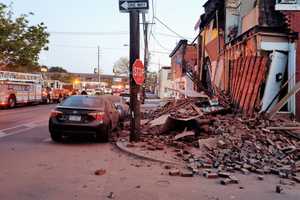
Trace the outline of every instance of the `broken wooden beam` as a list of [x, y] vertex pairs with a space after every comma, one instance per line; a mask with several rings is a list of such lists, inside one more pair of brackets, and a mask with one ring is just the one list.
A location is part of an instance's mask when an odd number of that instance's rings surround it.
[[297, 93], [300, 89], [300, 82], [298, 82], [290, 91], [287, 95], [282, 98], [276, 105], [272, 107], [268, 113], [269, 113], [268, 115], [270, 119], [273, 118], [276, 113], [288, 102], [289, 98]]
[[293, 127], [289, 127], [279, 126], [277, 127], [268, 127], [267, 129], [271, 131], [282, 130], [292, 131], [293, 130], [300, 130], [300, 126]]

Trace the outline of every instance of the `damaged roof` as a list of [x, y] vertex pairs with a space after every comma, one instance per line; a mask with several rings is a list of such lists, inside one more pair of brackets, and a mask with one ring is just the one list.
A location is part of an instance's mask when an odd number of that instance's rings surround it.
[[215, 14], [217, 10], [218, 10], [222, 11], [220, 10], [224, 9], [224, 0], [209, 0], [203, 5], [205, 12], [205, 13], [201, 15], [201, 18], [200, 29], [206, 26], [207, 24], [211, 19], [215, 17]]
[[180, 40], [174, 49], [169, 56], [170, 57], [174, 56], [175, 53], [179, 50], [182, 45], [187, 45], [187, 43], [188, 41], [184, 39], [185, 40]]

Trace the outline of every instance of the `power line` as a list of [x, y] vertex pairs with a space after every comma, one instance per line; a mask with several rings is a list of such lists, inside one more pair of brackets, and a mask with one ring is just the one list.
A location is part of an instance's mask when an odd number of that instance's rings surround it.
[[167, 48], [159, 42], [159, 41], [152, 32], [151, 34], [153, 38], [159, 46], [163, 49], [167, 51], [169, 51], [169, 49]]
[[182, 36], [176, 32], [163, 22], [155, 16], [154, 18], [161, 24], [171, 32], [178, 36], [179, 37], [183, 39], [184, 39], [186, 38]]
[[165, 54], [169, 55], [171, 53], [162, 51], [158, 51], [154, 50], [156, 51], [152, 50], [154, 51], [150, 50], [151, 54]]
[[[50, 48], [52, 45], [52, 47], [56, 47], [69, 48], [74, 48], [89, 49], [97, 49], [97, 46], [87, 46], [71, 45], [67, 45], [53, 44], [54, 45], [50, 44]], [[127, 50], [127, 47], [126, 49], [124, 48], [102, 48], [100, 49], [109, 50]]]
[[[181, 38], [181, 37], [173, 35], [160, 32], [157, 32], [156, 35], [159, 35], [172, 38], [178, 38], [176, 39], [180, 38]], [[191, 39], [195, 39], [193, 38], [185, 37], [185, 38], [193, 40]]]
[[150, 43], [150, 39], [153, 32], [153, 27], [155, 23], [154, 21], [155, 17], [155, 11], [154, 4], [154, 0], [152, 0], [152, 24], [150, 28], [149, 41]]
[[75, 48], [90, 49], [95, 49], [98, 47], [96, 46], [82, 46], [68, 45], [51, 45], [51, 44], [48, 46], [52, 47], [50, 46], [55, 47], [70, 48]]
[[[49, 32], [50, 34], [63, 35], [112, 35], [116, 36], [123, 35], [129, 35], [129, 33], [124, 31], [125, 32], [121, 32], [122, 31], [118, 32]], [[159, 35], [172, 38], [182, 38], [179, 36], [177, 36], [165, 33], [159, 32], [155, 34], [158, 35]], [[151, 25], [153, 25], [153, 23], [148, 23]], [[150, 32], [151, 34], [151, 29]], [[193, 38], [188, 38], [191, 39]]]
[[125, 35], [129, 35], [129, 32], [125, 31], [108, 32], [67, 32], [53, 31], [48, 32], [51, 34], [62, 35], [93, 35], [91, 36], [95, 35], [99, 35], [114, 36]]

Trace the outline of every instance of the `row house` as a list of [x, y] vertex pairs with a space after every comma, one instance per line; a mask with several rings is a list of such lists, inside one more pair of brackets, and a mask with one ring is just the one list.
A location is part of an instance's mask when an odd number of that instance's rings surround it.
[[[172, 85], [172, 89], [175, 91], [184, 91], [186, 92], [194, 89], [193, 77], [196, 72], [197, 54], [197, 49], [196, 44], [188, 44], [188, 40], [180, 40], [174, 49], [169, 56], [170, 56], [171, 60], [171, 65]], [[182, 92], [175, 95], [178, 97], [182, 95]]]
[[[300, 6], [300, 0], [209, 0], [203, 5], [205, 12], [201, 16], [198, 25], [199, 31], [197, 49], [196, 71], [199, 78], [199, 82], [202, 87], [212, 95], [221, 90], [227, 93], [231, 96], [234, 105], [245, 113], [250, 115], [257, 111], [268, 111], [283, 97], [289, 94], [290, 91], [296, 91], [295, 85], [300, 79], [300, 52], [297, 53], [297, 49], [300, 49], [300, 44], [298, 41], [298, 35], [300, 27], [300, 15], [298, 11]], [[296, 114], [297, 118], [300, 119], [300, 96], [292, 94], [286, 104], [282, 107], [281, 111]]]
[[169, 66], [164, 66], [159, 70], [158, 75], [158, 89], [157, 87], [158, 96], [162, 99], [164, 99], [169, 98], [173, 96], [172, 85], [172, 78], [171, 67]]

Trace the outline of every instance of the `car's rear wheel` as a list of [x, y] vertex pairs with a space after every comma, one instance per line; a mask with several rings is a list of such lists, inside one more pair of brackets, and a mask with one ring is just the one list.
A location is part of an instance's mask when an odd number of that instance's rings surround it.
[[50, 132], [51, 139], [55, 142], [62, 142], [62, 135], [60, 133], [56, 132]]
[[95, 136], [96, 142], [109, 142], [109, 140], [111, 133], [111, 126], [109, 125], [105, 128], [104, 132], [100, 132], [96, 133], [96, 138]]
[[61, 133], [58, 132], [53, 130], [53, 125], [51, 119], [49, 121], [49, 130], [51, 139], [55, 142], [61, 142], [63, 138]]

